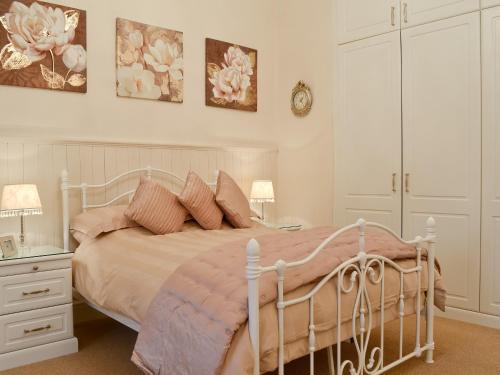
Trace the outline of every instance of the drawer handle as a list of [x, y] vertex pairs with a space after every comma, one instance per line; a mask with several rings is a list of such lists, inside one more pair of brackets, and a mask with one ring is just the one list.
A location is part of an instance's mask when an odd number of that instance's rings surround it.
[[43, 290], [38, 290], [30, 292], [22, 292], [23, 297], [24, 296], [35, 295], [39, 294], [48, 293], [50, 292], [50, 288], [47, 288]]
[[34, 270], [32, 271], [38, 271], [39, 270], [39, 266], [35, 265], [35, 267], [34, 265], [32, 269]]
[[42, 331], [46, 330], [50, 330], [52, 328], [50, 324], [49, 325], [42, 327], [35, 328], [31, 329], [26, 329], [24, 330], [24, 334], [28, 334]]

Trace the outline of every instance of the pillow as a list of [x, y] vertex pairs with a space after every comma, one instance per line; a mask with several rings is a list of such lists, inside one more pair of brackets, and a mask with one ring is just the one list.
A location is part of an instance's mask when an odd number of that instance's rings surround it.
[[124, 215], [138, 223], [155, 234], [166, 234], [181, 231], [183, 224], [188, 213], [178, 200], [176, 195], [171, 192], [160, 184], [142, 176], [138, 187], [135, 193], [132, 201], [126, 210]]
[[102, 233], [105, 233], [121, 229], [140, 226], [138, 224], [124, 215], [127, 206], [123, 205], [118, 205], [88, 210], [78, 215], [73, 218], [70, 223], [70, 231], [74, 238], [80, 243], [84, 242], [85, 240], [95, 238]]
[[250, 218], [251, 214], [249, 203], [246, 197], [235, 181], [226, 173], [222, 171], [219, 171], [216, 193], [216, 201], [217, 203], [224, 213], [227, 220], [236, 228], [248, 228], [252, 226], [252, 223]]
[[197, 174], [192, 171], [190, 171], [187, 177], [185, 185], [183, 190], [179, 196], [180, 201], [198, 223], [205, 229], [211, 230], [221, 228], [223, 213], [218, 206], [215, 200], [215, 195], [210, 188]]

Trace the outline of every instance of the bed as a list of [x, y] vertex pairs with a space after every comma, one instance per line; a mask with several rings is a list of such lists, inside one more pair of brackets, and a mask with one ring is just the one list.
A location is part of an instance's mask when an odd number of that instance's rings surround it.
[[[261, 263], [261, 243], [265, 247], [271, 238], [280, 238], [288, 246], [302, 241], [300, 234], [281, 233], [257, 223], [247, 229], [235, 229], [225, 224], [221, 230], [205, 231], [192, 221], [185, 222], [182, 232], [157, 237], [142, 227], [119, 230], [80, 245], [74, 256], [74, 286], [91, 306], [140, 333], [133, 361], [147, 373], [167, 373], [167, 369], [148, 365], [147, 351], [155, 352], [150, 347], [161, 346], [161, 352], [165, 355], [165, 347], [147, 337], [152, 332], [148, 317], [165, 284], [182, 270], [186, 270], [199, 259], [210, 257], [212, 249], [245, 246], [246, 252], [239, 261], [246, 264], [238, 278], [245, 278], [245, 322], [234, 331], [219, 363], [202, 363], [197, 366], [213, 367], [214, 373], [233, 374], [259, 374], [278, 368], [279, 374], [284, 374], [284, 364], [296, 358], [309, 354], [312, 375], [314, 371], [314, 352], [327, 347], [331, 374], [380, 374], [413, 357], [419, 357], [426, 351], [426, 362], [432, 362], [433, 345], [433, 308], [435, 297], [435, 282], [441, 283], [435, 264], [435, 222], [429, 218], [426, 236], [404, 242], [388, 229], [360, 219], [357, 223], [339, 230], [320, 228], [308, 236], [320, 238], [303, 256], [287, 260], [280, 259], [270, 264]], [[164, 174], [182, 183], [183, 179], [169, 172], [148, 167], [128, 172], [102, 185], [71, 185], [64, 171], [62, 175], [64, 245], [69, 248], [69, 191], [76, 188], [82, 193], [82, 210], [107, 206], [134, 194], [133, 190], [124, 193], [103, 204], [95, 205], [88, 204], [88, 190], [102, 188], [132, 174], [144, 173], [150, 178], [157, 173]], [[289, 272], [310, 269], [347, 232], [350, 236], [350, 246], [356, 244], [355, 254], [341, 260], [329, 271], [311, 275], [311, 280], [287, 291], [285, 280]], [[398, 318], [401, 324], [399, 358], [391, 363], [384, 363], [384, 339], [369, 352], [370, 331]], [[416, 330], [420, 331], [422, 314], [426, 316], [426, 341], [422, 344], [416, 334], [415, 351], [403, 354], [403, 318], [416, 313]], [[390, 257], [372, 252], [368, 243], [375, 233], [392, 242], [393, 250], [415, 248], [414, 256]], [[351, 337], [358, 353], [358, 363], [341, 360], [341, 344]], [[199, 343], [191, 342], [175, 348], [176, 358], [185, 354], [185, 362], [195, 362], [200, 353], [191, 354], [187, 348]], [[271, 284], [277, 294], [267, 303], [262, 304], [262, 294]], [[444, 305], [444, 288], [438, 287], [439, 304]], [[183, 340], [179, 337], [170, 347]]]

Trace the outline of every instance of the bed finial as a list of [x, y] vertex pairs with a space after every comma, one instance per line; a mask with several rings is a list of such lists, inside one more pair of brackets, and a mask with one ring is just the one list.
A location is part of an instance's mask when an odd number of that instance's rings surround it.
[[426, 222], [426, 230], [427, 234], [434, 235], [436, 234], [436, 222], [434, 218], [433, 217], [429, 217]]

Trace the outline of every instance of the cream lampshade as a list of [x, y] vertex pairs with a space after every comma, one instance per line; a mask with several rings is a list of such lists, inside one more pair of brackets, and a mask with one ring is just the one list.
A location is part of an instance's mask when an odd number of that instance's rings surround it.
[[0, 205], [0, 217], [6, 217], [21, 216], [21, 226], [20, 243], [21, 247], [24, 247], [24, 216], [35, 215], [42, 215], [42, 207], [37, 188], [35, 184], [24, 184], [20, 185], [5, 185], [3, 189], [2, 197]]
[[264, 221], [264, 203], [272, 203], [275, 201], [274, 192], [272, 181], [268, 180], [255, 180], [252, 185], [250, 197], [251, 202], [261, 203], [262, 207], [261, 212], [261, 217]]

